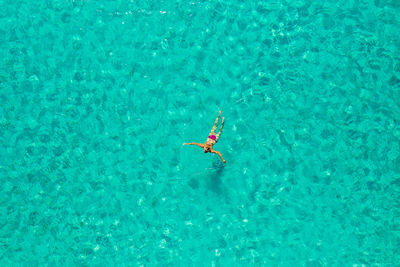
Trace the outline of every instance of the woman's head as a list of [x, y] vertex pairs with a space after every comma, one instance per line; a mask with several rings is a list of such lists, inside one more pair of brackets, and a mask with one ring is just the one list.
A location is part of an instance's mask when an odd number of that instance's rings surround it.
[[204, 146], [204, 153], [210, 152], [211, 151], [211, 147], [209, 146]]

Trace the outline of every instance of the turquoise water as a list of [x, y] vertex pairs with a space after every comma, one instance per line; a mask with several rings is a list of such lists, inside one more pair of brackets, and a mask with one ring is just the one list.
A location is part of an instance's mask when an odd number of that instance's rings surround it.
[[[56, 0], [52, 1], [0, 1], [0, 212], [0, 261], [2, 266], [374, 266], [400, 266], [400, 50], [400, 1], [246, 1], [132, 1]], [[224, 165], [216, 154], [205, 154], [196, 146], [182, 146], [183, 142], [204, 142], [220, 109], [226, 125], [216, 148], [228, 162]]]

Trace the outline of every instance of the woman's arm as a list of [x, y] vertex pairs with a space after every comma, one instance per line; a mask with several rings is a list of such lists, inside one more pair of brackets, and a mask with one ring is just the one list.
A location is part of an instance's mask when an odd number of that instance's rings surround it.
[[204, 145], [199, 143], [192, 142], [190, 143], [183, 143], [183, 145], [196, 145], [200, 147], [204, 147]]
[[212, 150], [211, 153], [214, 153], [219, 155], [223, 163], [227, 163], [226, 162], [223, 158], [220, 152], [218, 151]]

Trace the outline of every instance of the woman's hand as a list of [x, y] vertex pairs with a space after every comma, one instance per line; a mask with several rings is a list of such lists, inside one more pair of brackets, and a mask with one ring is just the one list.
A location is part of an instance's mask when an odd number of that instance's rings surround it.
[[192, 142], [190, 143], [183, 143], [183, 145], [196, 145], [202, 147], [204, 147], [204, 145], [199, 143]]

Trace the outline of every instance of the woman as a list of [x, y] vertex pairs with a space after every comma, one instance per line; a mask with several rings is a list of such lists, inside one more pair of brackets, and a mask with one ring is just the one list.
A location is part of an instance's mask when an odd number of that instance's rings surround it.
[[208, 153], [209, 152], [214, 153], [219, 155], [223, 163], [227, 163], [226, 162], [223, 158], [220, 152], [213, 150], [213, 146], [218, 140], [223, 128], [224, 124], [224, 117], [222, 117], [222, 120], [219, 132], [216, 135], [215, 132], [217, 125], [216, 127], [219, 118], [221, 114], [221, 111], [219, 111], [219, 115], [217, 117], [209, 135], [206, 142], [203, 144], [193, 142], [191, 143], [185, 143], [182, 145], [196, 145], [200, 147], [204, 148], [204, 153]]

